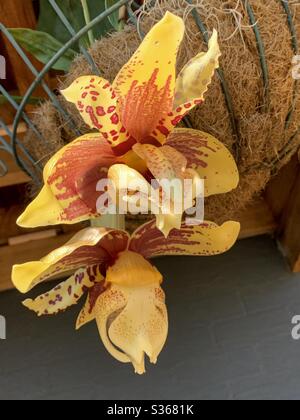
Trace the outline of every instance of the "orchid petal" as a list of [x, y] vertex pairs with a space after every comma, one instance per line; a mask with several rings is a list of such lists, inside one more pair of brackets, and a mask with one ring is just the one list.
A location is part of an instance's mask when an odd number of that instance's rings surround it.
[[[122, 205], [122, 212], [128, 212], [134, 214], [137, 212], [142, 214], [151, 212], [156, 215], [157, 227], [166, 237], [172, 229], [179, 229], [181, 225], [182, 215], [184, 211], [184, 197], [182, 194], [184, 190], [182, 183], [184, 179], [180, 182], [181, 190], [176, 190], [172, 196], [172, 188], [168, 191], [162, 187], [161, 189], [155, 189], [150, 185], [146, 179], [135, 170], [124, 165], [112, 165], [107, 176], [112, 182], [116, 189], [117, 207], [120, 209]], [[199, 175], [195, 173], [195, 178], [191, 186], [192, 189]], [[177, 183], [175, 186], [179, 186]]]
[[134, 202], [133, 201], [137, 195], [144, 197], [147, 210], [151, 197], [151, 185], [147, 181], [138, 171], [123, 164], [115, 164], [109, 169], [108, 174], [108, 178], [111, 182], [115, 189], [115, 197], [110, 197], [115, 201], [114, 199], [118, 199], [115, 203], [120, 212], [122, 206], [126, 207], [125, 210], [125, 214], [128, 210], [128, 206], [125, 205], [126, 201], [128, 203]]
[[110, 167], [108, 173], [108, 178], [112, 181], [115, 186], [117, 190], [128, 190], [129, 192], [136, 191], [136, 186], [140, 186], [145, 188], [144, 192], [148, 193], [148, 183], [144, 177], [140, 173], [134, 169], [126, 165], [122, 164], [115, 164]]
[[99, 270], [100, 266], [93, 266], [86, 269], [80, 269], [72, 276], [67, 280], [63, 282], [50, 291], [40, 296], [33, 300], [32, 299], [28, 299], [23, 302], [24, 306], [33, 311], [39, 316], [46, 315], [55, 315], [66, 310], [72, 306], [77, 304], [78, 302], [88, 289], [94, 287], [95, 283], [103, 280], [102, 274]]
[[124, 353], [115, 347], [108, 335], [107, 328], [110, 316], [116, 314], [125, 307], [127, 303], [126, 296], [117, 288], [110, 287], [107, 291], [100, 296], [95, 306], [94, 312], [100, 336], [103, 343], [107, 351], [117, 360], [123, 363], [130, 363], [130, 358]]
[[204, 100], [204, 95], [208, 89], [214, 75], [215, 71], [219, 66], [219, 59], [221, 54], [218, 42], [218, 35], [215, 29], [208, 45], [208, 53], [201, 53], [188, 62], [179, 75], [177, 79], [176, 85], [174, 109], [181, 106], [185, 106], [186, 104], [196, 100]]
[[144, 175], [147, 174], [148, 170], [147, 166], [145, 161], [138, 156], [133, 150], [136, 145], [134, 145], [132, 149], [124, 155], [118, 159], [120, 164], [124, 164], [129, 167], [134, 169], [139, 172], [139, 173]]
[[[137, 156], [144, 160], [145, 163], [149, 170], [159, 184], [163, 183], [161, 181], [167, 180], [171, 182], [176, 180], [183, 182], [189, 179], [192, 181], [191, 187], [196, 191], [197, 184], [200, 180], [198, 173], [194, 170], [190, 168], [187, 168], [188, 160], [184, 155], [174, 148], [168, 145], [163, 146], [158, 148], [152, 145], [146, 145], [136, 144], [133, 149]], [[190, 191], [186, 190], [184, 193], [189, 196]], [[182, 196], [180, 196], [178, 200], [182, 201]], [[193, 198], [197, 197], [194, 193]]]
[[108, 268], [105, 282], [131, 288], [151, 285], [151, 284], [155, 283], [159, 284], [162, 283], [162, 276], [158, 270], [141, 255], [133, 252], [127, 251], [127, 250], [120, 253], [116, 262]]
[[118, 98], [112, 87], [108, 81], [100, 77], [94, 76], [82, 76], [74, 81], [69, 87], [61, 92], [66, 100], [76, 105], [77, 108], [86, 124], [91, 128], [96, 129], [101, 133], [103, 137], [109, 141], [112, 146], [116, 146], [128, 140], [129, 136], [121, 122], [120, 118], [119, 109]]
[[184, 23], [182, 19], [169, 12], [167, 12], [164, 18], [153, 27], [143, 41], [137, 51], [126, 65], [120, 71], [113, 84], [114, 89], [121, 99], [121, 119], [126, 128], [130, 133], [138, 142], [145, 141], [149, 136], [153, 136], [153, 131], [160, 126], [159, 122], [172, 110], [176, 78], [176, 60], [178, 49], [184, 36]]
[[181, 228], [182, 220], [182, 214], [177, 214], [169, 212], [171, 213], [167, 214], [160, 214], [156, 216], [156, 225], [157, 229], [162, 232], [165, 238], [169, 238], [168, 237], [170, 233], [173, 229], [177, 229], [176, 230]]
[[239, 174], [237, 166], [233, 157], [227, 148], [219, 141], [210, 134], [190, 129], [175, 129], [168, 139], [167, 145], [172, 147], [186, 157], [188, 167], [194, 169], [205, 182], [205, 197], [217, 194], [221, 194], [229, 192], [237, 188], [239, 181]]
[[155, 363], [166, 341], [168, 330], [168, 319], [164, 293], [160, 286], [163, 277], [150, 263], [143, 259], [140, 255], [128, 252], [123, 252], [116, 264], [109, 269], [107, 279], [110, 286], [100, 297], [97, 302], [95, 312], [100, 335], [107, 350], [118, 360], [125, 363], [132, 362], [136, 372], [142, 375], [145, 371], [145, 353], [149, 356], [151, 362]]
[[232, 221], [226, 222], [221, 227], [211, 222], [204, 222], [204, 224], [196, 226], [182, 224], [181, 230], [173, 230], [167, 238], [164, 238], [162, 234], [157, 228], [153, 220], [137, 229], [132, 236], [129, 246], [129, 250], [142, 254], [145, 258], [149, 258], [166, 255], [175, 255], [208, 256], [222, 254], [229, 250], [235, 243], [238, 238], [240, 231], [240, 224]]
[[12, 273], [12, 280], [16, 288], [22, 293], [26, 293], [40, 283], [67, 272], [74, 271], [86, 266], [99, 265], [108, 261], [126, 248], [129, 238], [126, 232], [101, 228], [88, 228], [79, 232], [65, 245], [57, 249], [39, 261], [30, 262], [20, 265], [14, 265]]
[[208, 53], [201, 53], [188, 62], [186, 66], [182, 70], [179, 75], [176, 82], [175, 99], [172, 111], [168, 113], [156, 128], [154, 132], [154, 136], [159, 143], [164, 144], [168, 136], [172, 131], [181, 121], [194, 107], [203, 103], [205, 93], [206, 93], [214, 75], [215, 71], [219, 66], [219, 59], [221, 55], [220, 49], [218, 43], [218, 35], [215, 29], [209, 43]]
[[90, 219], [99, 216], [95, 206], [100, 195], [96, 190], [97, 183], [103, 178], [106, 178], [108, 169], [117, 160], [106, 140], [96, 134], [88, 134], [77, 139], [60, 150], [47, 164], [44, 170], [44, 179], [45, 185], [36, 199], [31, 203], [20, 217], [17, 222], [21, 226], [25, 228], [61, 224], [59, 223], [71, 224]]
[[175, 178], [182, 177], [187, 165], [187, 159], [180, 153], [175, 149], [168, 146], [156, 147], [152, 145], [148, 144], [142, 145], [137, 143], [133, 148], [133, 150], [140, 158], [144, 160], [148, 168], [153, 175], [157, 180], [167, 179], [171, 181]]
[[88, 296], [86, 302], [84, 306], [80, 312], [76, 322], [76, 330], [78, 330], [82, 327], [91, 322], [94, 320], [96, 316], [95, 311], [95, 306], [98, 299], [101, 294], [106, 290], [105, 281], [106, 280], [104, 280], [95, 284], [88, 292]]
[[78, 316], [76, 323], [76, 330], [78, 330], [89, 323], [95, 320], [95, 315], [94, 308], [91, 308], [89, 298], [89, 296], [88, 296], [85, 303], [84, 307], [81, 310]]
[[[156, 179], [161, 188], [162, 200], [161, 204], [162, 210], [162, 214], [157, 214], [157, 226], [164, 234], [166, 238], [172, 229], [180, 229], [181, 225], [182, 215], [187, 208], [193, 205], [192, 201], [196, 196], [198, 191], [202, 190], [202, 182], [197, 172], [191, 169], [186, 169], [188, 161], [186, 157], [174, 148], [167, 145], [157, 148], [156, 146], [136, 144], [133, 149], [140, 158], [144, 159], [150, 171]], [[167, 199], [167, 203], [171, 202], [174, 204], [165, 208], [163, 199]], [[171, 183], [167, 186], [164, 184], [167, 179]], [[184, 181], [188, 180], [192, 180], [190, 184]], [[187, 201], [191, 205], [185, 205]], [[188, 201], [185, 199], [191, 199]]]

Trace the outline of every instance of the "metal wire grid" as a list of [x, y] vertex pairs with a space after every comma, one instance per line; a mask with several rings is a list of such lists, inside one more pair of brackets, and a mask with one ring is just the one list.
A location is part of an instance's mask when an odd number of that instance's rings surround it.
[[[4, 122], [0, 118], [0, 126], [4, 129], [11, 140], [9, 145], [4, 138], [0, 137], [0, 147], [13, 155], [21, 168], [38, 184], [40, 184], [39, 178], [36, 172], [42, 171], [41, 167], [24, 147], [17, 137], [17, 129], [22, 118], [35, 133], [39, 140], [47, 144], [47, 140], [39, 131], [32, 121], [25, 112], [25, 108], [29, 100], [37, 86], [41, 85], [45, 92], [70, 128], [74, 132], [74, 136], [79, 136], [82, 134], [76, 125], [72, 117], [59, 102], [55, 94], [44, 81], [45, 76], [62, 55], [96, 25], [113, 13], [125, 5], [129, 5], [130, 0], [120, 0], [115, 5], [103, 12], [77, 33], [72, 26], [57, 4], [55, 0], [48, 0], [48, 1], [70, 34], [71, 38], [52, 58], [44, 67], [42, 71], [38, 72], [22, 49], [4, 25], [0, 22], [0, 30], [13, 46], [26, 65], [36, 78], [27, 91], [19, 106], [1, 84], [0, 87], [0, 92], [16, 110], [16, 115], [14, 120], [12, 133]], [[96, 64], [87, 50], [81, 46], [80, 49], [90, 64], [95, 74], [99, 74]], [[1, 167], [5, 174], [7, 170], [4, 162], [1, 162]], [[20, 149], [28, 161], [26, 161], [18, 154]]]
[[[25, 108], [37, 86], [40, 85], [70, 128], [74, 133], [74, 137], [82, 134], [76, 125], [72, 117], [64, 108], [58, 100], [55, 94], [44, 81], [44, 77], [63, 54], [83, 37], [95, 26], [122, 7], [126, 6], [129, 18], [136, 26], [141, 39], [145, 36], [139, 28], [137, 19], [132, 7], [140, 7], [132, 0], [120, 0], [114, 5], [98, 16], [77, 33], [57, 4], [55, 0], [47, 0], [50, 4], [70, 34], [70, 39], [52, 58], [44, 67], [42, 71], [38, 72], [22, 49], [4, 25], [0, 22], [0, 31], [7, 38], [35, 77], [34, 81], [25, 94], [20, 104], [16, 103], [12, 96], [0, 84], [0, 92], [16, 111], [12, 132], [0, 117], [0, 127], [4, 129], [11, 141], [10, 144], [0, 135], [0, 149], [4, 150], [13, 155], [19, 165], [33, 180], [36, 184], [40, 185], [40, 178], [38, 174], [42, 171], [42, 167], [30, 154], [18, 138], [17, 131], [20, 121], [23, 120], [36, 135], [38, 140], [47, 144], [47, 140], [39, 131], [33, 122], [25, 112]], [[260, 33], [260, 29], [253, 10], [249, 0], [242, 0], [249, 17], [249, 21], [253, 28], [257, 44], [257, 48], [260, 59], [261, 68], [264, 85], [264, 102], [262, 106], [262, 112], [267, 112], [269, 105], [269, 74], [263, 41]], [[240, 133], [231, 95], [222, 68], [218, 68], [218, 74], [230, 118], [236, 146], [236, 156], [238, 159], [238, 147], [240, 140]], [[290, 29], [292, 46], [295, 54], [299, 53], [299, 47], [292, 15], [288, 0], [278, 0], [287, 16], [287, 23]], [[196, 8], [192, 8], [191, 12], [197, 24], [205, 42], [209, 40], [208, 31]], [[84, 47], [80, 45], [80, 50], [90, 65], [95, 75], [100, 75], [99, 70], [90, 54]], [[300, 131], [300, 127], [287, 143], [286, 147], [280, 153], [278, 160], [289, 153], [289, 148]], [[293, 103], [286, 120], [287, 129], [291, 120], [294, 109]], [[5, 163], [0, 160], [0, 176], [5, 174], [7, 170]], [[294, 102], [296, 98], [297, 87], [298, 83], [295, 80], [294, 95]], [[184, 123], [191, 128], [190, 120], [186, 118]], [[193, 0], [185, 0], [189, 5], [194, 6]], [[271, 165], [275, 162], [264, 162], [263, 165]]]

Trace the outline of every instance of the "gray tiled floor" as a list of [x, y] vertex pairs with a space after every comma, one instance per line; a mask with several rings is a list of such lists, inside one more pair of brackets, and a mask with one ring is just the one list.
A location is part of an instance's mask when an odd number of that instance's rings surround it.
[[[300, 276], [290, 274], [273, 241], [267, 236], [239, 242], [235, 248], [227, 254], [216, 258], [164, 258], [157, 261], [157, 265], [165, 276], [165, 289], [167, 293], [170, 322], [169, 339], [156, 367], [149, 366], [147, 374], [143, 377], [135, 376], [128, 365], [121, 365], [106, 354], [98, 338], [96, 327], [93, 323], [77, 334], [74, 330], [74, 324], [79, 307], [55, 318], [38, 319], [19, 304], [23, 297], [14, 291], [0, 295], [0, 314], [7, 316], [8, 340], [0, 342], [0, 399], [219, 399], [300, 399], [300, 341], [293, 341], [291, 337], [291, 319], [296, 314], [300, 314]], [[44, 286], [33, 294], [45, 289]]]

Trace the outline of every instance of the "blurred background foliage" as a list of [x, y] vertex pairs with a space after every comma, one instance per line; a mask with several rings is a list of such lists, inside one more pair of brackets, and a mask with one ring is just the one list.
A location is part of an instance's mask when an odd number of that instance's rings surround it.
[[[45, 65], [53, 56], [70, 38], [70, 34], [49, 2], [45, 0], [40, 0], [35, 4], [38, 17], [38, 22], [36, 30], [24, 28], [12, 28], [10, 31], [22, 48], [31, 54]], [[57, 4], [76, 32], [83, 28], [87, 22], [87, 14], [89, 19], [93, 19], [117, 2], [117, 0], [56, 0]], [[91, 42], [91, 39], [99, 39], [112, 31], [121, 29], [119, 19], [119, 13], [115, 12], [99, 24], [94, 26], [92, 33], [92, 38], [88, 34], [80, 40], [81, 45], [88, 48]], [[79, 45], [74, 45], [74, 48], [68, 50], [53, 67], [56, 70], [67, 72], [75, 56], [79, 51]]]
[[[63, 44], [67, 42], [70, 38], [70, 35], [61, 21], [48, 1], [40, 0], [39, 16], [37, 30], [48, 33]], [[75, 30], [76, 31], [80, 30], [86, 24], [81, 0], [56, 0], [56, 2]], [[107, 8], [111, 7], [118, 0], [87, 0], [87, 4], [89, 9], [91, 19], [95, 18]], [[117, 25], [118, 21], [118, 13], [116, 13], [113, 18], [109, 19], [108, 18], [101, 22], [101, 24], [97, 25], [93, 28], [94, 37], [97, 39], [117, 28], [112, 25], [113, 21]], [[84, 40], [88, 46], [88, 37]]]

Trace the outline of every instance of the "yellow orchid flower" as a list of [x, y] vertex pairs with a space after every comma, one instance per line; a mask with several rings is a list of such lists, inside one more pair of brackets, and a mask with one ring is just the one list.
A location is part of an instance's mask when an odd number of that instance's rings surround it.
[[88, 228], [78, 233], [71, 241], [39, 261], [13, 266], [12, 279], [14, 284], [22, 293], [26, 293], [38, 284], [60, 274], [74, 272], [72, 276], [49, 292], [33, 300], [28, 299], [23, 302], [25, 306], [40, 316], [57, 314], [78, 303], [81, 297], [87, 293], [87, 300], [77, 319], [76, 328], [80, 328], [91, 321], [96, 320], [100, 335], [104, 345], [110, 354], [122, 363], [132, 363], [136, 372], [140, 374], [145, 373], [145, 355], [149, 356], [150, 362], [155, 363], [166, 342], [168, 330], [168, 319], [164, 293], [161, 287], [163, 279], [158, 270], [149, 262], [150, 258], [165, 255], [201, 255], [205, 256], [219, 254], [227, 251], [233, 246], [239, 234], [240, 224], [235, 222], [228, 222], [220, 226], [207, 222], [200, 226], [190, 226], [182, 225], [182, 230], [173, 230], [167, 239], [160, 232], [152, 221], [139, 228], [131, 237], [124, 231], [101, 228]]
[[[233, 158], [225, 146], [212, 136], [196, 130], [175, 128], [186, 114], [197, 105], [203, 102], [205, 93], [219, 64], [220, 50], [218, 44], [217, 31], [213, 32], [207, 52], [199, 54], [188, 63], [176, 78], [176, 61], [178, 49], [184, 36], [184, 21], [168, 11], [163, 19], [152, 28], [132, 58], [121, 70], [112, 84], [100, 77], [92, 76], [83, 76], [73, 82], [71, 86], [62, 92], [66, 99], [75, 104], [87, 125], [98, 131], [79, 138], [60, 150], [47, 164], [44, 171], [44, 187], [38, 196], [28, 207], [18, 220], [18, 224], [23, 227], [33, 227], [65, 223], [71, 224], [99, 216], [96, 205], [99, 194], [96, 190], [97, 183], [108, 175], [114, 174], [115, 182], [127, 176], [129, 170], [133, 170], [147, 182], [150, 178], [171, 179], [175, 176], [180, 180], [192, 179], [195, 184], [201, 179], [205, 179], [205, 195], [225, 193], [237, 187], [239, 180], [238, 170]], [[180, 226], [182, 214], [175, 214], [171, 211], [170, 215], [157, 215], [157, 227], [167, 236], [172, 229]]]

